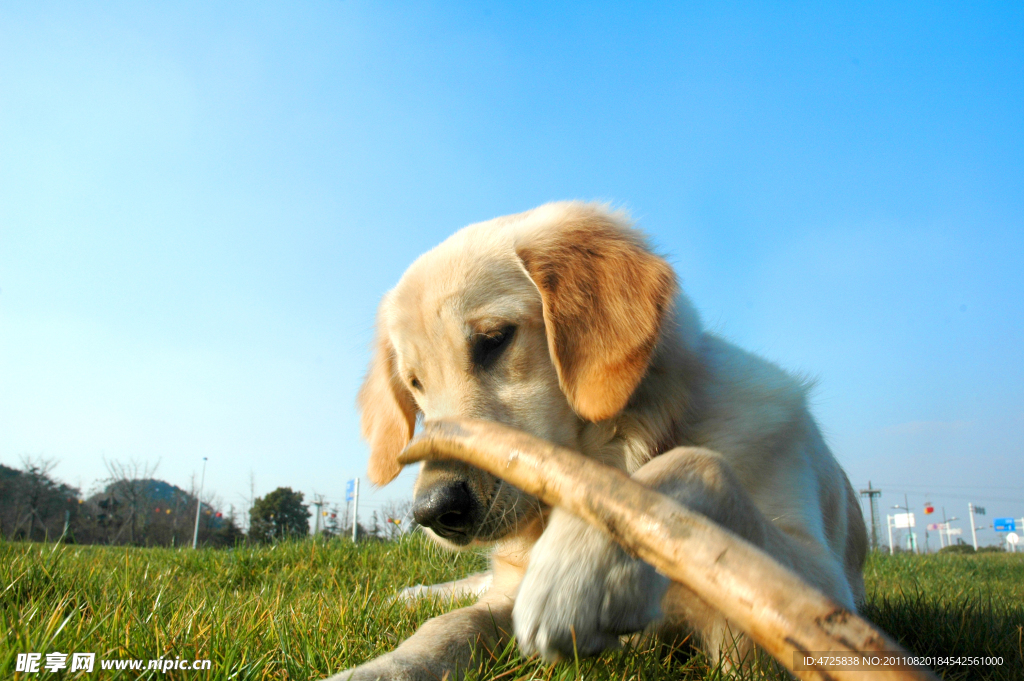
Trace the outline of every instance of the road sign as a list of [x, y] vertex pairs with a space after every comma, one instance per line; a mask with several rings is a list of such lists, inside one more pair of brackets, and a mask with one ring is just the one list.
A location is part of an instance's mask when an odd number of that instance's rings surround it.
[[346, 485], [346, 492], [345, 501], [349, 502], [353, 501], [354, 496], [355, 484], [355, 479], [348, 481]]
[[982, 515], [986, 515], [986, 509], [983, 507], [974, 506], [972, 511], [976, 514]]
[[893, 515], [893, 527], [898, 529], [903, 528], [911, 528], [915, 527], [915, 518], [913, 513], [902, 513]]
[[937, 531], [941, 529], [941, 524], [937, 523], [931, 523], [927, 525], [927, 530], [932, 531]]
[[994, 518], [994, 530], [998, 532], [1015, 532], [1016, 528], [1015, 519], [1011, 517], [1009, 518]]
[[946, 530], [947, 536], [956, 536], [962, 534], [962, 528], [950, 528]]
[[1019, 541], [1019, 536], [1014, 532], [1010, 532], [1006, 537], [1006, 542], [1012, 545], [1016, 545]]

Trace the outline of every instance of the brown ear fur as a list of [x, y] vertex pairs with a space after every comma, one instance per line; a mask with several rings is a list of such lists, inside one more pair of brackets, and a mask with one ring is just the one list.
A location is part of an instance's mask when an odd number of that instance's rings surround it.
[[541, 293], [549, 351], [557, 369], [560, 385], [577, 414], [594, 422], [611, 417], [623, 410], [645, 373], [677, 286], [671, 266], [650, 251], [641, 236], [629, 227], [624, 218], [594, 206], [573, 206], [566, 219], [551, 229], [528, 235], [516, 250]]
[[368, 476], [374, 484], [382, 486], [394, 479], [402, 469], [396, 458], [410, 440], [414, 432], [416, 413], [416, 406], [411, 395], [395, 372], [394, 350], [387, 338], [378, 330], [374, 355], [357, 400], [361, 413], [361, 427], [363, 436], [369, 444], [371, 451], [368, 468]]

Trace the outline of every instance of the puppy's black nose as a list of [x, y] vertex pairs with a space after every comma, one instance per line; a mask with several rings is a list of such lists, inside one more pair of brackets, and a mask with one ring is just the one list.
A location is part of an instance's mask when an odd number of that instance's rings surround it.
[[439, 535], [447, 539], [457, 541], [461, 539], [469, 540], [469, 532], [477, 522], [479, 507], [464, 481], [451, 481], [435, 485], [418, 495], [414, 503], [413, 514], [416, 522], [429, 528]]

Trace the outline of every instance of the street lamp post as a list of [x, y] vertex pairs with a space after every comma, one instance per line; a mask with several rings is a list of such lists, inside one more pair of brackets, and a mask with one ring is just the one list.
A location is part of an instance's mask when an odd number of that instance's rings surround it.
[[914, 531], [916, 523], [911, 524], [911, 511], [909, 507], [909, 503], [906, 494], [905, 497], [905, 506], [893, 505], [892, 509], [897, 509], [904, 510], [907, 523], [907, 528], [910, 541], [911, 547], [915, 554], [919, 553], [916, 538], [916, 534]]
[[203, 466], [199, 493], [196, 499], [197, 503], [197, 508], [194, 531], [193, 544], [192, 548], [196, 550], [197, 546], [199, 524], [201, 508], [201, 496], [205, 479], [205, 472], [207, 457], [203, 457]]
[[[940, 528], [940, 543], [943, 547], [952, 545], [949, 523], [960, 519], [956, 516], [947, 519], [945, 510], [943, 506], [943, 522]], [[942, 543], [943, 533], [945, 533], [945, 544]]]

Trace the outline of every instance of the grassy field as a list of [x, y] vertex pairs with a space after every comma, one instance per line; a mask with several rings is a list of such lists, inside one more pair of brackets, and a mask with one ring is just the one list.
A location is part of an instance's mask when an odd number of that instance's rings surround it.
[[[424, 601], [412, 609], [388, 600], [402, 586], [448, 580], [486, 567], [481, 555], [444, 553], [418, 536], [396, 543], [299, 543], [260, 548], [245, 547], [230, 551], [66, 546], [0, 542], [0, 678], [165, 679], [317, 679], [390, 650], [424, 620], [447, 609], [444, 605]], [[865, 571], [871, 600], [865, 614], [918, 654], [1003, 656], [1003, 666], [938, 670], [947, 679], [1024, 679], [1024, 554], [965, 555], [872, 557]], [[701, 656], [641, 643], [637, 648], [553, 666], [520, 658], [511, 645], [480, 678], [521, 679], [714, 679], [731, 677]], [[52, 653], [96, 652], [98, 658], [94, 672], [15, 674], [16, 655], [29, 652]], [[153, 659], [210, 659], [210, 671], [103, 671], [98, 660], [116, 658]], [[741, 675], [745, 678], [787, 678], [765, 662]]]

